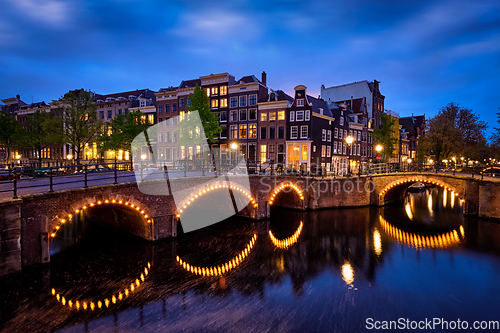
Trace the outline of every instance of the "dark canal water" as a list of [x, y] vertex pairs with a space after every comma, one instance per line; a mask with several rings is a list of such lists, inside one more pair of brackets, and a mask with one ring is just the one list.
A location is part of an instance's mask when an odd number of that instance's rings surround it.
[[[66, 239], [75, 234], [76, 244], [68, 247], [62, 238], [52, 247], [53, 252], [67, 248], [52, 255], [50, 267], [31, 269], [19, 274], [0, 277], [0, 332], [323, 332], [365, 332], [367, 322], [404, 320], [417, 321], [438, 318], [448, 321], [467, 321], [470, 328], [477, 321], [500, 321], [500, 223], [462, 217], [462, 206], [453, 195], [437, 189], [429, 189], [425, 192], [408, 194], [403, 203], [378, 209], [374, 208], [326, 210], [305, 213], [275, 209], [270, 220], [255, 223], [240, 219], [232, 219], [202, 230], [179, 236], [177, 242], [147, 243], [97, 224], [88, 223], [66, 229]], [[438, 325], [435, 331], [448, 331]]]

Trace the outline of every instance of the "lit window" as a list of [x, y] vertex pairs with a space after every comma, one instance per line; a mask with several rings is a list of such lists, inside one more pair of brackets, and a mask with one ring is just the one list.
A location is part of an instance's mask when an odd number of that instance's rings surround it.
[[180, 121], [182, 121], [184, 118], [184, 111], [180, 111], [179, 116]]
[[301, 126], [301, 138], [307, 138], [308, 136], [308, 127], [307, 125], [305, 126]]
[[230, 128], [231, 133], [231, 137], [232, 139], [236, 139], [238, 138], [237, 125], [231, 125]]
[[206, 93], [209, 98], [210, 96], [210, 88], [205, 88]]
[[228, 106], [227, 99], [228, 98], [224, 98], [220, 100], [220, 107], [226, 107]]
[[247, 125], [240, 125], [240, 138], [246, 138], [247, 136]]
[[154, 114], [149, 114], [148, 117], [148, 123], [150, 124], [154, 124]]
[[322, 145], [321, 157], [325, 157], [326, 155], [326, 146], [324, 145]]
[[256, 138], [257, 136], [257, 129], [256, 124], [250, 124], [249, 127], [249, 138]]
[[276, 121], [276, 112], [270, 112], [269, 115], [269, 121], [273, 122]]
[[146, 116], [144, 115], [141, 116], [141, 121], [142, 123], [146, 123]]
[[292, 139], [297, 139], [298, 135], [298, 126], [291, 126], [291, 130], [290, 137]]
[[285, 120], [285, 111], [278, 111], [278, 121], [283, 120]]
[[267, 146], [265, 145], [261, 145], [260, 152], [261, 159], [260, 157], [261, 163], [266, 163], [266, 156]]
[[218, 99], [214, 99], [210, 102], [212, 102], [212, 108], [218, 108], [218, 104], [219, 100]]
[[302, 160], [307, 161], [308, 159], [308, 146], [304, 144], [302, 146]]
[[212, 87], [211, 90], [211, 94], [213, 95], [217, 95], [218, 93], [218, 88], [216, 87]]
[[267, 121], [267, 113], [261, 113], [261, 122], [263, 122]]
[[327, 146], [327, 157], [331, 157], [331, 146]]
[[227, 93], [227, 86], [221, 86], [220, 89], [220, 95], [226, 95]]

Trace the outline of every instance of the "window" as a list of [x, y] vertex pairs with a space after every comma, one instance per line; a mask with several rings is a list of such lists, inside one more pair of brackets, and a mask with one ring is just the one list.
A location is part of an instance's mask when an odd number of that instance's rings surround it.
[[269, 121], [272, 122], [276, 121], [276, 112], [270, 112], [269, 115]]
[[122, 109], [118, 109], [118, 115], [122, 115]]
[[162, 134], [160, 131], [158, 134], [158, 142], [161, 143], [162, 143]]
[[165, 132], [165, 142], [168, 143], [170, 142], [170, 132]]
[[176, 112], [177, 110], [177, 105], [178, 104], [174, 103], [172, 105], [172, 112]]
[[192, 103], [189, 97], [188, 97], [187, 101], [187, 105], [190, 106], [192, 106]]
[[247, 125], [240, 125], [240, 138], [246, 138], [247, 136]]
[[214, 108], [218, 108], [218, 104], [219, 100], [217, 99], [212, 99], [211, 103], [211, 107]]
[[184, 117], [185, 112], [184, 111], [180, 111], [179, 114], [179, 118], [181, 121], [185, 118]]
[[165, 104], [165, 113], [171, 112], [170, 111], [170, 107], [169, 109], [170, 105], [171, 104]]
[[274, 144], [270, 144], [269, 147], [268, 151], [269, 153], [269, 157], [274, 157], [275, 150], [275, 146]]
[[267, 139], [267, 127], [261, 127], [260, 130], [260, 139], [264, 140]]
[[290, 139], [297, 139], [298, 137], [298, 126], [291, 126], [291, 130]]
[[334, 149], [333, 153], [336, 154], [337, 154], [337, 146], [338, 144], [335, 140], [334, 145]]
[[326, 146], [324, 145], [322, 145], [321, 157], [326, 157]]
[[302, 160], [307, 161], [308, 159], [308, 145], [304, 144], [302, 146]]
[[305, 120], [308, 121], [310, 120], [310, 110], [306, 110], [305, 113]]
[[227, 98], [224, 98], [220, 100], [220, 107], [226, 107], [228, 106], [227, 102]]
[[[158, 105], [158, 113], [162, 113], [163, 111], [163, 105]], [[121, 114], [121, 108], [119, 111], [119, 114]]]
[[285, 112], [283, 109], [282, 111], [278, 111], [278, 121], [283, 120], [285, 120]]
[[238, 119], [238, 112], [237, 110], [234, 110], [230, 111], [230, 121], [232, 122], [236, 122]]
[[261, 113], [261, 122], [263, 122], [267, 121], [267, 113]]
[[338, 130], [336, 127], [334, 130], [334, 138], [338, 138]]
[[269, 131], [269, 139], [275, 139], [275, 126], [270, 126]]
[[101, 111], [100, 114], [100, 118], [103, 119], [104, 119], [104, 111]]
[[237, 129], [237, 125], [232, 125], [230, 126], [231, 138], [233, 139], [237, 139], [238, 137]]
[[291, 123], [293, 121], [295, 121], [295, 113], [296, 112], [292, 111], [290, 113], [290, 119]]
[[112, 117], [112, 110], [108, 110], [107, 117], [109, 119], [113, 118]]
[[221, 86], [220, 89], [220, 95], [226, 95], [227, 93], [227, 88], [229, 87], [225, 86]]
[[249, 144], [249, 146], [248, 159], [253, 162], [257, 161], [256, 160], [256, 144], [252, 143], [254, 144]]
[[340, 118], [340, 126], [343, 126], [344, 124], [344, 118], [342, 115]]
[[285, 126], [279, 126], [278, 129], [278, 139], [284, 139], [285, 137]]
[[296, 121], [303, 121], [304, 119], [304, 111], [297, 111], [296, 114]]
[[221, 112], [220, 113], [220, 117], [219, 115], [220, 121], [221, 122], [227, 122], [227, 112], [225, 111]]
[[247, 105], [247, 96], [240, 96], [239, 99], [239, 103], [240, 107], [243, 107]]
[[218, 88], [216, 87], [212, 87], [211, 90], [211, 95], [218, 95]]
[[257, 95], [250, 95], [249, 98], [249, 104], [250, 106], [255, 105], [257, 105]]
[[341, 142], [342, 148], [342, 152], [345, 156], [346, 152], [347, 144], [342, 144]]
[[361, 141], [361, 133], [362, 132], [358, 131], [358, 136], [357, 134], [358, 140], [359, 141]]
[[185, 105], [185, 99], [183, 98], [182, 97], [179, 101], [179, 107], [184, 107]]
[[231, 97], [230, 100], [230, 107], [232, 107], [233, 108], [238, 106], [237, 103], [237, 97]]
[[360, 156], [360, 144], [357, 144], [357, 155]]
[[249, 120], [257, 120], [257, 109], [250, 109], [249, 112]]
[[344, 132], [344, 138], [348, 137], [347, 136], [347, 130], [342, 131]]
[[158, 122], [160, 125], [161, 127], [162, 125], [162, 120], [164, 119], [160, 118], [159, 117]]
[[247, 119], [247, 110], [242, 110], [238, 111], [240, 112], [240, 121], [246, 121]]
[[266, 163], [267, 159], [266, 161], [266, 154], [267, 146], [265, 145], [261, 145], [260, 148], [260, 159], [261, 163]]
[[330, 142], [331, 142], [331, 137], [332, 133], [331, 130], [328, 130], [327, 133], [327, 141]]
[[308, 136], [308, 127], [306, 124], [305, 126], [301, 126], [301, 136], [299, 137], [303, 138], [307, 138]]
[[324, 129], [322, 129], [322, 141], [326, 141], [326, 130]]
[[150, 114], [147, 116], [148, 122], [150, 124], [154, 124], [154, 114]]
[[[353, 134], [353, 131], [351, 130], [349, 130], [349, 136], [351, 136], [352, 138]], [[353, 137], [354, 140], [357, 138], [355, 137]]]
[[331, 146], [327, 146], [327, 156], [325, 157], [331, 157]]
[[297, 102], [297, 106], [304, 106], [304, 99], [298, 99]]
[[125, 108], [125, 114], [126, 116], [129, 112], [129, 109], [127, 108]]
[[257, 128], [256, 124], [250, 124], [248, 128], [249, 128], [249, 136], [247, 137], [252, 138], [257, 138]]
[[225, 124], [221, 124], [221, 129], [220, 138], [227, 138], [227, 125]]

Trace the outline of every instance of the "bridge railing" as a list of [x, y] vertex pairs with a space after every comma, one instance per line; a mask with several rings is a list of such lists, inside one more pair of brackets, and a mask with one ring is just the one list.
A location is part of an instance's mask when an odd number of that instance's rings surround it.
[[357, 177], [381, 174], [408, 172], [428, 172], [475, 177], [494, 176], [500, 176], [500, 167], [489, 165], [477, 165], [459, 168], [442, 165], [419, 163], [351, 163], [346, 159], [341, 163], [324, 164], [318, 163], [303, 164], [295, 163], [275, 163], [271, 161], [247, 160], [243, 162], [231, 159], [199, 160], [191, 160], [138, 161], [112, 162], [108, 161], [101, 163], [57, 166], [41, 168], [19, 167], [11, 167], [0, 170], [0, 199], [9, 197], [17, 198], [19, 193], [24, 194], [31, 194], [73, 188], [86, 188], [90, 186], [108, 184], [116, 184], [123, 182], [158, 178], [173, 178], [193, 176], [212, 176], [216, 174], [239, 175], [244, 174], [270, 176], [283, 176], [325, 178]]

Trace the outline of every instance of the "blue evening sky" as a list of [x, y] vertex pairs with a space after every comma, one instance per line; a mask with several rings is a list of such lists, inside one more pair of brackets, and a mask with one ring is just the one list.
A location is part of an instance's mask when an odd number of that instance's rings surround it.
[[237, 78], [253, 74], [259, 77], [264, 69], [268, 74], [268, 86], [291, 93], [295, 85], [304, 84], [311, 95], [318, 96], [321, 85], [330, 86], [364, 80], [379, 80], [381, 91], [386, 97], [386, 108], [398, 112], [403, 116], [426, 113], [427, 118], [451, 101], [472, 109], [494, 128], [500, 102], [500, 4], [499, 0], [401, 1], [373, 0], [329, 1], [296, 1], [292, 0], [270, 1], [215, 1], [53, 0], [0, 0], [0, 100], [20, 94], [25, 102], [57, 99], [70, 89], [86, 88], [103, 94], [145, 88], [155, 90], [212, 73], [229, 72]]

